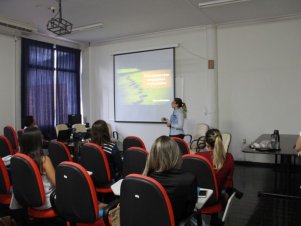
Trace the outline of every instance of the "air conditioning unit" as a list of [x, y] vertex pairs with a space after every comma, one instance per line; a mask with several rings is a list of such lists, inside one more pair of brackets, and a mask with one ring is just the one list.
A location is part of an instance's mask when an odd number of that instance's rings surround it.
[[0, 33], [14, 35], [27, 35], [32, 34], [32, 33], [37, 31], [37, 28], [33, 25], [26, 23], [20, 22], [9, 18], [1, 17], [0, 18]]

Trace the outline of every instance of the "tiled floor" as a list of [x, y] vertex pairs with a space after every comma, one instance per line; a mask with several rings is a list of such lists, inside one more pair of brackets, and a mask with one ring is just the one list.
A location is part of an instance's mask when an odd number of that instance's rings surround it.
[[[288, 199], [265, 197], [258, 197], [258, 191], [266, 191], [273, 192], [274, 186], [274, 172], [272, 168], [268, 167], [236, 165], [234, 179], [236, 187], [245, 193], [241, 200], [235, 199], [227, 220], [225, 226], [257, 226], [261, 225], [266, 226], [301, 226], [301, 199]], [[301, 179], [300, 174], [296, 174], [295, 180], [295, 184], [290, 186], [295, 188], [295, 190], [300, 190]], [[291, 173], [288, 178], [281, 178], [286, 186], [292, 181]], [[280, 179], [278, 175], [278, 183]]]

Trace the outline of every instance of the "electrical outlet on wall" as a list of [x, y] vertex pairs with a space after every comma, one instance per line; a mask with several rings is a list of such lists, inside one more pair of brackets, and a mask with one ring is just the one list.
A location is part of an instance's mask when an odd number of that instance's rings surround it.
[[244, 138], [242, 142], [244, 144], [248, 143], [247, 142], [246, 138]]

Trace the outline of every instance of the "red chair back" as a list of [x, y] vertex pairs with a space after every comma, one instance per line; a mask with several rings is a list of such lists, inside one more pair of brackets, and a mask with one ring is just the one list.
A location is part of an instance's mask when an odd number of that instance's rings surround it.
[[8, 155], [13, 155], [14, 153], [13, 149], [12, 148], [11, 144], [8, 139], [8, 138], [0, 134], [0, 157], [4, 157]]
[[[17, 200], [21, 205], [31, 207], [38, 207], [43, 205], [45, 201], [45, 193], [43, 184], [39, 169], [37, 165], [34, 160], [25, 154], [17, 153], [12, 157], [11, 162], [12, 186], [13, 184], [14, 194]], [[23, 179], [26, 178], [26, 180]]]
[[190, 154], [190, 151], [188, 143], [184, 140], [180, 138], [176, 137], [172, 137], [172, 139], [176, 141], [180, 150], [180, 151], [182, 155], [189, 154]]
[[18, 153], [12, 157], [11, 162], [11, 169], [12, 183], [14, 196], [20, 205], [24, 207], [28, 207], [28, 212], [30, 216], [37, 218], [51, 218], [57, 216], [56, 212], [52, 208], [43, 210], [34, 209], [37, 207], [40, 207], [44, 204], [46, 199], [44, 187], [40, 171], [37, 165], [32, 158], [24, 154]]
[[5, 165], [1, 157], [0, 160], [0, 204], [9, 204], [11, 199], [11, 195], [10, 191], [11, 187], [9, 176]]
[[123, 151], [124, 151], [131, 147], [138, 147], [142, 148], [146, 150], [145, 144], [144, 143], [141, 138], [140, 138], [136, 136], [130, 136], [126, 137], [123, 141]]
[[49, 156], [54, 167], [56, 168], [61, 162], [66, 161], [73, 161], [69, 150], [67, 146], [63, 143], [58, 141], [51, 141], [48, 146], [48, 150]]
[[121, 225], [137, 225], [152, 226], [154, 225], [175, 226], [175, 221], [172, 206], [169, 198], [165, 190], [161, 184], [155, 180], [149, 177], [141, 175], [135, 174], [129, 174], [123, 181], [121, 185], [120, 208], [120, 221]]
[[131, 147], [124, 151], [123, 168], [122, 174], [124, 178], [125, 177], [130, 174], [134, 173], [138, 174], [142, 174], [144, 170], [147, 159], [149, 153], [144, 149], [139, 147]]
[[14, 128], [13, 127], [8, 125], [4, 127], [4, 136], [8, 138], [8, 139], [11, 144], [12, 148], [14, 152], [15, 153], [19, 152], [19, 146], [17, 134]]
[[184, 155], [183, 158], [182, 170], [193, 174], [196, 176], [197, 180], [198, 187], [203, 188], [209, 189], [213, 190], [213, 194], [206, 203], [205, 207], [206, 206], [210, 206], [215, 204], [219, 202], [219, 193], [215, 172], [211, 163], [207, 159], [200, 155], [188, 154], [189, 155]]
[[108, 192], [112, 192], [111, 187], [110, 189], [111, 179], [111, 175], [109, 163], [107, 159], [106, 155], [102, 148], [98, 145], [93, 143], [85, 143], [80, 149], [80, 164], [87, 170], [92, 172], [93, 173], [92, 178], [97, 191], [106, 193]]
[[78, 164], [73, 162], [62, 162], [57, 166], [56, 171], [56, 192], [55, 207], [60, 216], [69, 221], [77, 223], [94, 223], [99, 217], [99, 211], [97, 197], [93, 183], [92, 179], [88, 174], [85, 168]]

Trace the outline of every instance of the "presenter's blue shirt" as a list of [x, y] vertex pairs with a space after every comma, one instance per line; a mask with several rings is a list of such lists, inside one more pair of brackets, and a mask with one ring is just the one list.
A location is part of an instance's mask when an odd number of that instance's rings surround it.
[[170, 117], [170, 126], [171, 124], [170, 131], [170, 135], [175, 135], [184, 134], [183, 125], [184, 127], [184, 113], [182, 109], [183, 108], [179, 108], [174, 110], [172, 115]]

